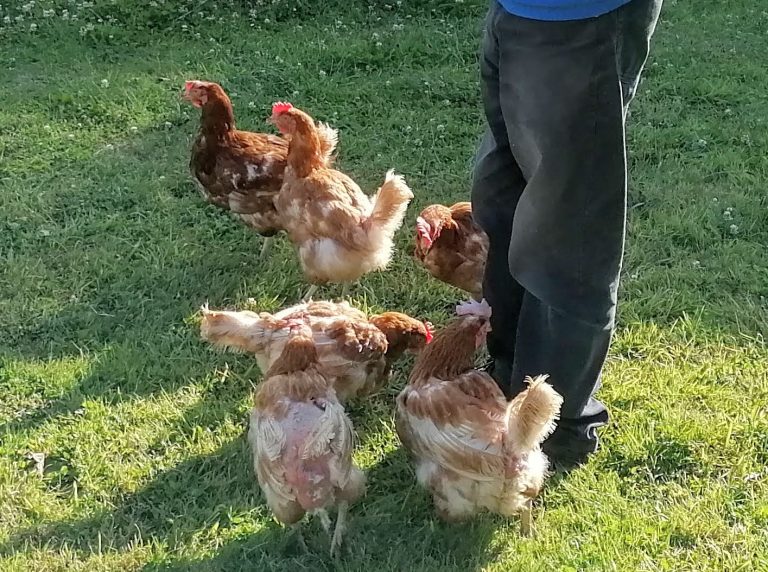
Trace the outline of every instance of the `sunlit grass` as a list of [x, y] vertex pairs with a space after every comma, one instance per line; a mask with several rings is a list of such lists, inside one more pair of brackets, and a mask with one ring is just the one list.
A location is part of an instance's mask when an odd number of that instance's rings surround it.
[[[271, 309], [296, 301], [304, 287], [291, 246], [280, 240], [268, 261], [257, 262], [260, 238], [199, 199], [187, 175], [188, 148], [199, 117], [177, 97], [185, 79], [219, 80], [232, 96], [239, 127], [260, 130], [273, 100], [286, 99], [341, 129], [340, 165], [371, 193], [390, 167], [404, 173], [416, 194], [408, 219], [428, 202], [467, 198], [472, 158], [483, 125], [476, 61], [483, 2], [302, 2], [39, 0], [0, 8], [0, 70], [5, 81], [0, 120], [0, 562], [2, 570], [563, 570], [768, 570], [768, 351], [763, 340], [768, 322], [768, 200], [764, 189], [768, 176], [768, 78], [763, 61], [768, 15], [753, 3], [666, 2], [651, 60], [630, 118], [630, 219], [620, 318], [601, 393], [613, 414], [600, 451], [586, 468], [550, 482], [539, 506], [537, 539], [520, 539], [516, 522], [486, 517], [458, 527], [437, 522], [393, 432], [392, 403], [409, 367], [402, 367], [390, 389], [349, 409], [361, 438], [356, 460], [369, 472], [369, 496], [354, 509], [349, 553], [339, 565], [327, 560], [325, 535], [315, 523], [307, 535], [313, 555], [300, 554], [273, 521], [258, 492], [243, 435], [251, 392], [261, 375], [248, 357], [214, 352], [197, 339], [196, 313], [201, 303]], [[390, 271], [366, 277], [353, 292], [354, 304], [374, 310], [399, 309], [440, 324], [460, 294], [431, 280], [410, 258], [410, 228], [404, 228]]]

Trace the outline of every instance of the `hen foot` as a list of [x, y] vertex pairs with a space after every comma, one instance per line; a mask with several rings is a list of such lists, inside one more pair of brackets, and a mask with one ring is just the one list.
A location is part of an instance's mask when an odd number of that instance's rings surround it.
[[338, 514], [331, 544], [330, 552], [331, 558], [337, 558], [339, 555], [339, 551], [342, 545], [343, 537], [347, 527], [347, 518], [349, 506], [347, 502], [340, 502], [338, 508]]

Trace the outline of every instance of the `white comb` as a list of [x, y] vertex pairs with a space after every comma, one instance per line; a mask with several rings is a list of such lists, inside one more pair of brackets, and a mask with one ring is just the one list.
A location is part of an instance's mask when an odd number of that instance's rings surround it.
[[429, 223], [425, 219], [421, 217], [417, 217], [416, 222], [416, 228], [421, 238], [425, 239], [431, 243], [431, 227]]
[[484, 298], [479, 302], [472, 299], [468, 301], [460, 303], [456, 306], [456, 314], [460, 316], [468, 316], [466, 315], [482, 317], [489, 319], [492, 314], [492, 309]]

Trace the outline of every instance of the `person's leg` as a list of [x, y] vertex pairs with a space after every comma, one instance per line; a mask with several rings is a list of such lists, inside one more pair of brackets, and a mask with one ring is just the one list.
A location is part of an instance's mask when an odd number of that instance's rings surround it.
[[618, 10], [618, 30], [617, 45], [619, 72], [625, 112], [636, 94], [642, 71], [649, 55], [651, 39], [654, 32], [659, 18], [663, 0], [633, 0]]
[[483, 283], [483, 296], [492, 308], [491, 329], [487, 343], [492, 362], [491, 372], [504, 390], [511, 378], [518, 318], [524, 290], [509, 273], [508, 254], [515, 208], [525, 185], [525, 181], [512, 153], [501, 109], [498, 68], [499, 59], [498, 44], [494, 29], [498, 8], [495, 3], [487, 15], [480, 62], [483, 100], [488, 126], [477, 154], [473, 179], [472, 198], [473, 216], [489, 238], [489, 250]]
[[601, 326], [581, 320], [542, 301], [526, 291], [520, 314], [515, 363], [512, 373], [512, 391], [523, 389], [523, 380], [526, 375], [549, 374], [552, 385], [564, 398], [556, 430], [543, 445], [544, 451], [557, 466], [569, 467], [581, 463], [597, 449], [597, 429], [608, 422], [608, 413], [603, 404], [593, 397], [600, 387], [601, 371], [607, 354], [612, 332], [610, 325]]
[[595, 428], [608, 422], [607, 409], [593, 398], [610, 341], [615, 311], [617, 285], [623, 249], [625, 210], [625, 164], [622, 96], [617, 66], [616, 41], [617, 14], [613, 13], [589, 20], [562, 22], [531, 21], [505, 13], [495, 22], [499, 46], [500, 101], [511, 149], [527, 182], [514, 215], [508, 258], [510, 272], [525, 290], [518, 323], [510, 390], [513, 394], [522, 389], [525, 375], [549, 374], [553, 387], [565, 398], [559, 424], [545, 449], [556, 462], [578, 463], [598, 447]]
[[[496, 6], [489, 15], [481, 62], [485, 106], [489, 127], [478, 155], [473, 192], [473, 208], [482, 227], [489, 233], [491, 246], [484, 287], [495, 317], [488, 350], [496, 358], [494, 376], [509, 396], [523, 389], [523, 377], [549, 371], [553, 385], [566, 397], [561, 423], [544, 448], [557, 460], [578, 462], [597, 447], [596, 427], [607, 423], [607, 410], [592, 397], [600, 382], [600, 373], [610, 341], [623, 243], [625, 188], [622, 112], [633, 97], [659, 11], [661, 0], [634, 0], [622, 10], [602, 18], [580, 22], [544, 23], [515, 19]], [[527, 213], [514, 215], [524, 188]], [[511, 275], [501, 260], [509, 243], [508, 261]], [[527, 291], [511, 274], [525, 282]], [[511, 221], [515, 222], [514, 240]]]

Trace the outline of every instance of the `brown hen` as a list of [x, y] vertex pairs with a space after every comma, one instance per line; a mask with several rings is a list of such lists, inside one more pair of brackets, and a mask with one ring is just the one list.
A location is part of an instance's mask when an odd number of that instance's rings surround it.
[[323, 131], [309, 115], [287, 103], [278, 103], [273, 106], [273, 111], [270, 121], [290, 140], [283, 186], [276, 202], [277, 208], [290, 239], [296, 248], [305, 276], [313, 285], [303, 299], [308, 300], [317, 285], [328, 283], [352, 283], [368, 272], [384, 269], [390, 261], [394, 247], [393, 236], [401, 225], [408, 205], [414, 196], [402, 177], [388, 171], [384, 183], [373, 198], [369, 198], [351, 178], [339, 171], [329, 167]]
[[416, 223], [416, 235], [414, 255], [435, 278], [469, 293], [476, 300], [481, 300], [483, 276], [488, 252], [488, 237], [473, 220], [470, 202], [459, 202], [450, 207], [438, 204], [428, 206], [420, 214]]
[[219, 84], [202, 81], [188, 81], [185, 85], [184, 98], [202, 111], [200, 129], [193, 145], [189, 167], [200, 192], [206, 201], [230, 212], [248, 226], [266, 238], [261, 255], [265, 256], [271, 242], [269, 238], [284, 228], [277, 212], [274, 201], [282, 185], [289, 143], [284, 138], [269, 134], [236, 130], [233, 109], [229, 98]]
[[523, 533], [531, 534], [531, 504], [541, 489], [547, 472], [548, 462], [540, 447], [541, 442], [554, 428], [562, 400], [542, 375], [530, 381], [528, 388], [508, 403], [499, 387], [488, 374], [472, 369], [475, 350], [483, 343], [489, 327], [489, 314], [487, 304], [472, 303], [467, 313], [438, 333], [432, 343], [419, 356], [407, 385], [397, 398], [396, 428], [401, 441], [414, 458], [418, 482], [431, 492], [438, 515], [446, 521], [463, 520], [483, 510], [508, 516], [522, 512]]

